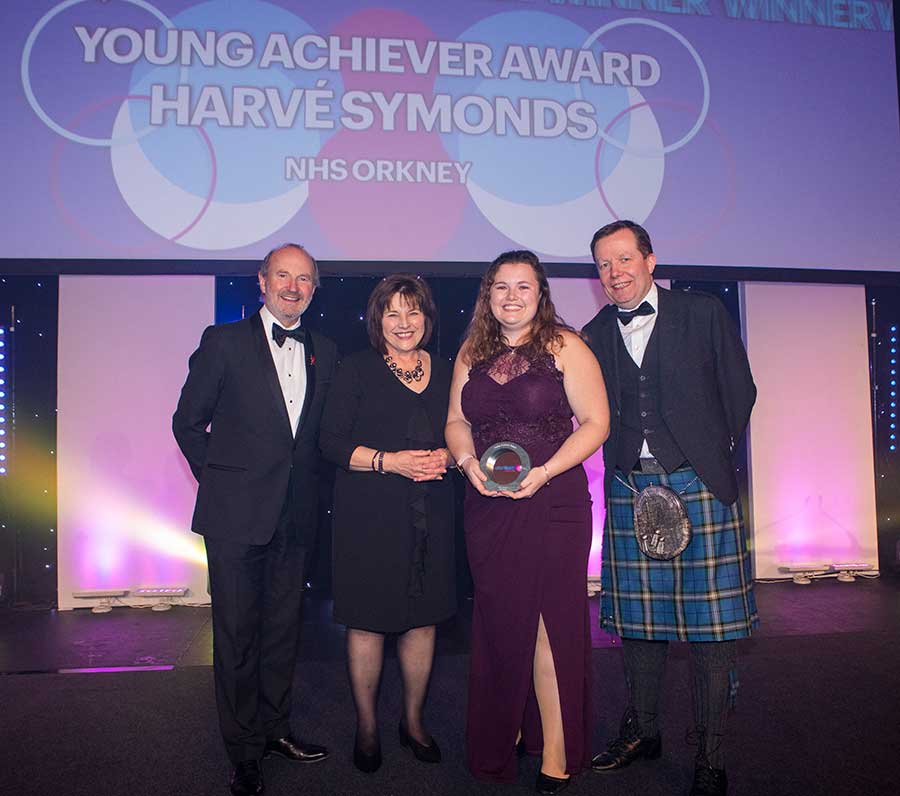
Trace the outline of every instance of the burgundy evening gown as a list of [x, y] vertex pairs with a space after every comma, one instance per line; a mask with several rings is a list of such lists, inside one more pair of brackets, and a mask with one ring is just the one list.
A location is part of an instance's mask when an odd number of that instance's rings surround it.
[[[465, 502], [465, 530], [469, 560], [475, 587], [466, 741], [468, 766], [477, 779], [492, 782], [516, 781], [515, 741], [521, 727], [527, 751], [539, 755], [543, 744], [540, 717], [533, 686], [533, 661], [539, 616], [543, 615], [553, 654], [562, 711], [568, 774], [577, 773], [589, 764], [592, 729], [590, 677], [590, 641], [586, 579], [591, 537], [591, 502], [584, 468], [579, 465], [556, 477], [528, 500], [483, 497], [468, 484]], [[563, 388], [563, 378], [549, 353], [530, 361], [513, 350], [472, 368], [462, 394], [462, 408], [471, 425], [478, 457], [493, 443], [510, 440], [524, 446], [536, 468], [550, 458], [572, 432], [572, 413]]]

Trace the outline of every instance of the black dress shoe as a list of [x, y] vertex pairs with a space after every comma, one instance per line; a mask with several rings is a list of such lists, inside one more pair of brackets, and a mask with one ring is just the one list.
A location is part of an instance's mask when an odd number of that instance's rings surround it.
[[233, 796], [257, 796], [263, 793], [264, 786], [260, 762], [256, 760], [249, 760], [238, 763], [232, 773], [230, 783], [230, 790]]
[[592, 759], [591, 766], [593, 771], [601, 772], [618, 770], [625, 767], [638, 758], [651, 759], [658, 759], [661, 755], [661, 738], [658, 734], [654, 737], [631, 739], [620, 736], [611, 742], [606, 751], [598, 754]]
[[571, 777], [563, 778], [559, 778], [551, 776], [539, 771], [536, 778], [536, 789], [537, 793], [550, 795], [558, 793], [568, 787], [571, 781]]
[[326, 759], [330, 753], [325, 747], [300, 741], [291, 736], [287, 736], [282, 738], [267, 740], [264, 752], [264, 757], [277, 756], [298, 762], [309, 763], [319, 762]]
[[692, 787], [689, 796], [727, 796], [727, 778], [725, 770], [713, 768], [703, 759], [696, 762]]
[[374, 773], [381, 766], [382, 760], [380, 741], [376, 740], [374, 751], [368, 752], [363, 750], [359, 742], [359, 737], [357, 736], [354, 743], [353, 760], [355, 767], [359, 770], [365, 773]]
[[410, 748], [418, 761], [429, 763], [441, 763], [441, 751], [432, 737], [428, 745], [423, 745], [410, 735], [401, 721], [398, 730], [399, 739], [402, 746]]

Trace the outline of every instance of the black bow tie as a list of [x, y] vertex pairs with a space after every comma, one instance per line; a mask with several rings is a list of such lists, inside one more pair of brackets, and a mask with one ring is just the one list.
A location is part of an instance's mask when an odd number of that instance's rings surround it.
[[279, 348], [283, 347], [285, 340], [290, 337], [301, 343], [305, 343], [306, 333], [304, 328], [300, 327], [290, 330], [286, 330], [276, 323], [272, 323], [272, 337]]
[[654, 309], [647, 301], [643, 301], [637, 308], [630, 310], [625, 310], [619, 309], [617, 313], [618, 320], [622, 322], [624, 325], [628, 325], [634, 317], [638, 316], [651, 315], [655, 313]]

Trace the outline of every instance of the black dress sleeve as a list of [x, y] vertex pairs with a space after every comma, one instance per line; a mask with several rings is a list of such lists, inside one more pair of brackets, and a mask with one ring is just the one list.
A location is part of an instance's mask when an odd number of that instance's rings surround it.
[[362, 400], [362, 381], [354, 357], [347, 357], [338, 365], [323, 413], [320, 430], [320, 445], [324, 458], [342, 468], [349, 469], [351, 455], [359, 443], [351, 439]]

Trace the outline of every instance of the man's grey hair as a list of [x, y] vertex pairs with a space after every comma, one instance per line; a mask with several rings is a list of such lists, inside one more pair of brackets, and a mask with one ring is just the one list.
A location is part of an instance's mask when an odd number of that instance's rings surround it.
[[288, 242], [281, 244], [270, 250], [264, 258], [259, 268], [259, 273], [265, 278], [267, 275], [270, 262], [272, 257], [278, 252], [284, 249], [291, 248], [298, 250], [307, 256], [311, 261], [313, 265], [314, 275], [314, 286], [318, 288], [320, 284], [319, 268], [316, 259], [300, 244]]

